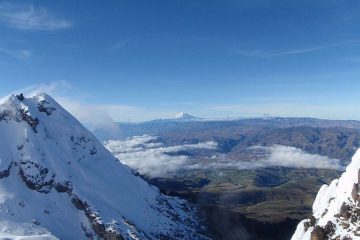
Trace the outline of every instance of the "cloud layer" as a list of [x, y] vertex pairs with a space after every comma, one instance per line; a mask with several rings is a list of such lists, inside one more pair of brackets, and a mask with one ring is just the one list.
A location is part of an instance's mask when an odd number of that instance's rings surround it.
[[189, 167], [196, 168], [215, 168], [213, 169], [222, 168], [233, 168], [241, 170], [245, 170], [262, 168], [275, 167], [301, 168], [316, 169], [332, 169], [339, 170], [344, 169], [340, 161], [336, 159], [331, 159], [327, 157], [316, 154], [310, 154], [298, 148], [280, 145], [274, 145], [270, 147], [256, 146], [248, 148], [253, 151], [254, 156], [263, 156], [261, 159], [255, 158], [256, 160], [249, 159], [248, 161], [238, 161], [230, 160], [225, 157], [217, 158], [212, 162], [207, 164], [199, 163]]
[[63, 19], [57, 18], [50, 14], [46, 8], [42, 7], [36, 7], [31, 4], [16, 4], [12, 2], [4, 2], [0, 4], [0, 22], [4, 25], [18, 29], [23, 30], [38, 30], [47, 31], [60, 30], [68, 28], [72, 26], [72, 23], [68, 21]]
[[[339, 170], [343, 168], [340, 161], [336, 159], [331, 159], [325, 156], [307, 153], [297, 148], [279, 145], [275, 145], [270, 147], [255, 146], [248, 149], [252, 151], [254, 158], [247, 161], [237, 161], [227, 158], [226, 155], [216, 153], [217, 145], [215, 142], [208, 142], [196, 144], [191, 144], [167, 147], [162, 144], [157, 137], [145, 135], [135, 137], [122, 141], [109, 141], [105, 142], [106, 148], [110, 151], [123, 163], [137, 170], [142, 174], [152, 177], [162, 177], [180, 170], [217, 169], [228, 169], [249, 170], [261, 168], [276, 167], [301, 168], [334, 169]], [[179, 154], [173, 154], [183, 151], [199, 150], [200, 149], [210, 150], [198, 158]], [[262, 158], [257, 158], [262, 155]]]
[[185, 151], [197, 149], [216, 149], [217, 145], [215, 142], [209, 142], [168, 147], [163, 146], [163, 144], [158, 141], [157, 137], [145, 135], [143, 136], [137, 136], [124, 141], [109, 141], [105, 142], [106, 148], [112, 152], [122, 163], [131, 167], [137, 170], [142, 174], [153, 177], [160, 177], [176, 171], [185, 167], [189, 162], [189, 157], [182, 155], [177, 155], [175, 154], [181, 151]]

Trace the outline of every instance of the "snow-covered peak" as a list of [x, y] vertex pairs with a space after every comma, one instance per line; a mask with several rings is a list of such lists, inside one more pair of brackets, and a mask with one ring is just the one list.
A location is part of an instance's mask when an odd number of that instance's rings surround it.
[[199, 227], [194, 209], [183, 200], [162, 195], [157, 188], [149, 185], [131, 169], [123, 165], [97, 141], [95, 137], [53, 99], [45, 94], [38, 94], [27, 98], [20, 94], [10, 96], [0, 102], [0, 238], [14, 239], [26, 237], [33, 239], [186, 239], [203, 239], [198, 233]]
[[320, 188], [313, 205], [313, 216], [309, 219], [304, 220], [300, 222], [295, 233], [291, 240], [329, 239], [360, 239], [360, 171], [360, 150], [357, 150], [346, 170], [339, 179], [333, 180], [330, 185], [325, 185]]
[[181, 120], [190, 120], [197, 119], [197, 118], [189, 114], [184, 112], [179, 112], [181, 113], [177, 113], [175, 117], [176, 119]]

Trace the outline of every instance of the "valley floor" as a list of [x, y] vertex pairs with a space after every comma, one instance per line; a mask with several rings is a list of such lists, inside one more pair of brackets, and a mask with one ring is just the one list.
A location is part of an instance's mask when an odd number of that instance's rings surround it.
[[269, 168], [256, 170], [238, 170], [224, 169], [220, 171], [192, 171], [165, 178], [147, 178], [148, 182], [160, 188], [162, 192], [171, 195], [182, 197], [199, 206], [214, 239], [247, 240], [260, 240], [289, 239], [295, 230], [297, 224], [300, 220], [311, 216], [313, 201], [320, 187], [324, 184], [339, 176], [340, 172], [335, 170], [307, 169]]

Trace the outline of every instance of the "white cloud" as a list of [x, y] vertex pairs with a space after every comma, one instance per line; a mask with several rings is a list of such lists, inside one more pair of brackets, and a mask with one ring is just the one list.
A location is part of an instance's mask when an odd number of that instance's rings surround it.
[[68, 28], [72, 26], [72, 23], [68, 21], [63, 19], [57, 18], [50, 14], [46, 8], [42, 7], [36, 7], [31, 4], [16, 4], [13, 2], [4, 2], [0, 4], [0, 22], [5, 25], [11, 27], [18, 29], [25, 30], [40, 30], [45, 31], [60, 30]]
[[311, 154], [307, 153], [300, 149], [293, 147], [284, 146], [280, 145], [275, 145], [268, 148], [270, 151], [270, 155], [267, 160], [266, 158], [263, 162], [268, 165], [288, 167], [303, 168], [341, 169], [342, 167], [341, 162], [336, 159], [331, 159], [327, 157], [316, 154]]
[[[131, 167], [137, 170], [142, 174], [153, 177], [162, 177], [176, 172], [180, 170], [217, 169], [228, 169], [249, 170], [262, 168], [275, 167], [329, 169], [334, 169], [339, 170], [344, 169], [340, 161], [336, 159], [331, 159], [325, 156], [307, 153], [302, 150], [297, 148], [279, 145], [268, 147], [257, 146], [251, 147], [247, 150], [252, 150], [253, 157], [246, 161], [230, 159], [225, 155], [216, 153], [217, 146], [217, 142], [207, 142], [195, 144], [190, 144], [167, 147], [162, 144], [157, 137], [145, 135], [143, 136], [138, 136], [122, 141], [108, 141], [104, 143], [105, 147], [117, 157], [122, 163]], [[190, 151], [196, 149], [203, 149], [214, 150], [208, 152], [209, 156], [193, 157], [195, 158], [179, 154], [168, 154], [171, 153], [178, 153], [181, 151]]]
[[110, 48], [114, 50], [123, 48], [129, 43], [130, 39], [128, 38], [126, 39], [124, 39], [119, 41], [114, 44], [114, 45]]
[[290, 55], [295, 55], [308, 53], [320, 51], [327, 49], [339, 47], [351, 46], [360, 44], [359, 43], [359, 41], [344, 41], [344, 42], [329, 44], [327, 45], [317, 46], [305, 48], [285, 49], [281, 50], [266, 50], [256, 49], [250, 50], [238, 49], [234, 48], [230, 50], [237, 54], [242, 56], [249, 57], [265, 58]]
[[[270, 147], [255, 146], [248, 148], [253, 151], [254, 156], [257, 155], [256, 160], [242, 161], [238, 161], [230, 160], [223, 156], [216, 158], [213, 162], [206, 164], [199, 163], [194, 165], [190, 168], [233, 168], [241, 170], [248, 169], [254, 169], [272, 167], [304, 168], [323, 169], [334, 169], [339, 170], [343, 169], [343, 167], [340, 160], [336, 159], [331, 159], [327, 157], [316, 154], [311, 154], [304, 151], [298, 148], [280, 145], [274, 145]], [[259, 160], [259, 155], [262, 156]]]
[[253, 50], [232, 49], [232, 51], [238, 54], [239, 55], [247, 57], [253, 57], [264, 58], [280, 56], [289, 55], [294, 55], [308, 53], [322, 50], [330, 47], [327, 46], [321, 46], [317, 47], [313, 47], [301, 49], [283, 50], [267, 50], [269, 51], [257, 49]]
[[145, 135], [135, 137], [122, 141], [109, 141], [105, 142], [105, 147], [110, 151], [123, 163], [137, 170], [142, 174], [154, 177], [160, 177], [174, 172], [180, 169], [182, 169], [189, 164], [189, 159], [187, 156], [174, 154], [170, 155], [169, 153], [176, 153], [180, 151], [184, 151], [198, 149], [216, 149], [218, 145], [214, 142], [207, 142], [195, 144], [188, 144], [176, 146], [166, 147], [156, 140], [158, 138], [146, 135]]
[[2, 53], [18, 59], [23, 60], [27, 60], [29, 59], [31, 55], [31, 51], [29, 50], [24, 49], [18, 50], [20, 49], [14, 49], [0, 48], [0, 53]]

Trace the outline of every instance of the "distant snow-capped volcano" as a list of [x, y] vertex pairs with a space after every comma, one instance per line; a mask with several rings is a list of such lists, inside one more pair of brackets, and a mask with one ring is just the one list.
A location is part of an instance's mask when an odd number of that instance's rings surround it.
[[175, 117], [175, 119], [182, 120], [195, 120], [199, 118], [193, 116], [189, 114], [184, 112], [179, 112], [181, 113], [177, 113]]
[[28, 98], [20, 96], [10, 96], [0, 104], [0, 239], [15, 239], [173, 239], [204, 239], [198, 234], [199, 226], [194, 209], [186, 201], [161, 194], [157, 188], [149, 185], [132, 170], [122, 164], [109, 152], [73, 117], [49, 96], [44, 93]]

